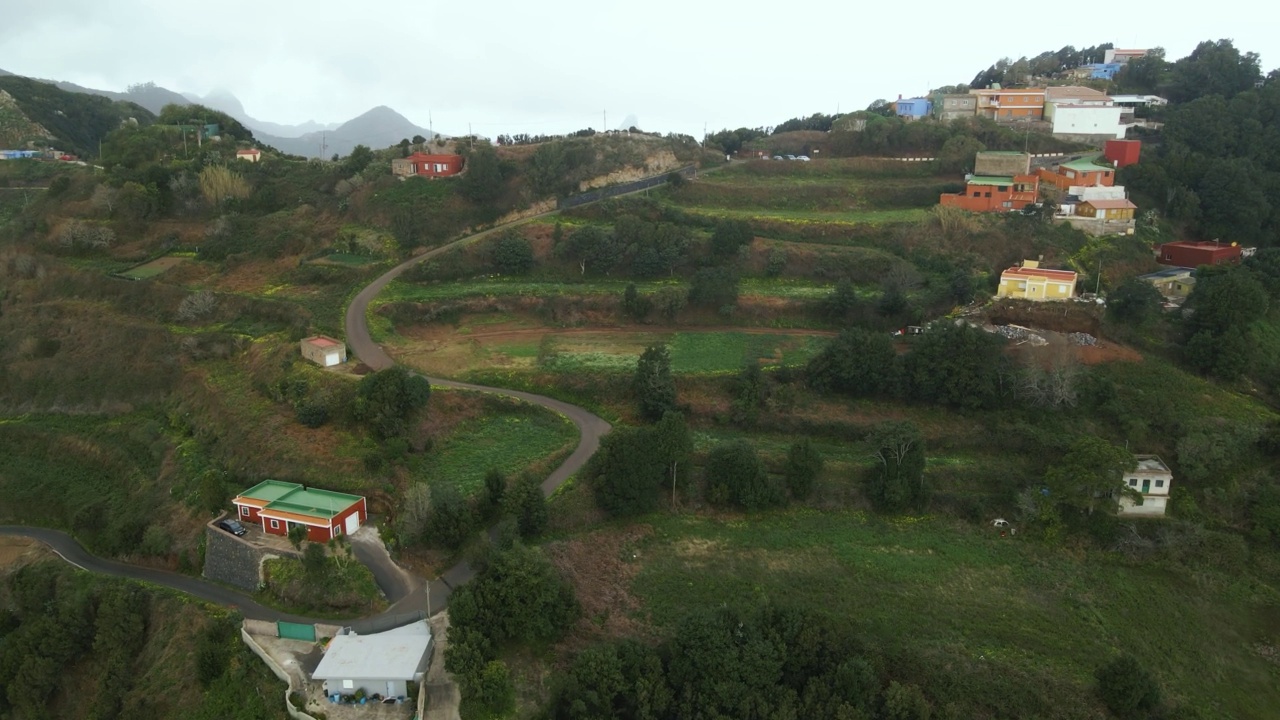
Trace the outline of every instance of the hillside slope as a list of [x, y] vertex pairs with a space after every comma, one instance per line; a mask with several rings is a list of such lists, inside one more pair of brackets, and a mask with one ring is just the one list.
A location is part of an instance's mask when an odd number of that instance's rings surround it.
[[373, 148], [382, 148], [395, 144], [401, 140], [419, 135], [432, 140], [435, 135], [430, 130], [417, 126], [394, 110], [385, 106], [378, 106], [330, 131], [312, 132], [295, 138], [279, 137], [268, 134], [255, 133], [260, 141], [283, 152], [308, 157], [320, 157], [322, 143], [324, 158], [334, 154], [341, 156], [348, 155], [356, 145], [363, 145]]
[[104, 97], [66, 91], [48, 83], [13, 75], [0, 78], [0, 89], [12, 97], [17, 106], [29, 121], [43, 127], [59, 149], [83, 156], [97, 156], [100, 141], [111, 131], [130, 121], [143, 125], [150, 125], [155, 119], [154, 114], [139, 105], [125, 102], [116, 102]]

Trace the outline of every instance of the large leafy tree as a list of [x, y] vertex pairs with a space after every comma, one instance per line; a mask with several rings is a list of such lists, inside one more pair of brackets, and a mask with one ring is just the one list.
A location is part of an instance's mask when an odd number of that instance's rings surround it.
[[1137, 278], [1129, 278], [1107, 297], [1107, 314], [1117, 321], [1132, 326], [1142, 326], [1159, 315], [1163, 301], [1159, 291], [1150, 283]]
[[476, 203], [491, 203], [501, 195], [503, 188], [503, 169], [495, 150], [488, 143], [482, 143], [468, 154], [466, 161], [466, 171], [460, 182], [460, 190], [465, 197]]
[[796, 499], [804, 499], [811, 495], [814, 485], [824, 466], [824, 459], [808, 437], [803, 437], [789, 448], [784, 469], [784, 475], [787, 487], [792, 497]]
[[422, 376], [410, 373], [399, 365], [365, 376], [360, 382], [354, 407], [356, 417], [367, 424], [376, 436], [384, 439], [406, 435], [412, 422], [417, 419], [429, 401], [431, 389], [429, 382]]
[[1057, 504], [1073, 507], [1089, 515], [1099, 509], [1114, 513], [1117, 508], [1116, 495], [1133, 494], [1122, 485], [1123, 474], [1136, 468], [1136, 460], [1132, 453], [1105, 440], [1092, 436], [1082, 436], [1075, 441], [1062, 459], [1050, 467], [1045, 476], [1045, 482], [1050, 492], [1050, 496]]
[[669, 487], [673, 495], [689, 472], [692, 439], [687, 424], [680, 412], [668, 411], [654, 427], [619, 427], [602, 439], [601, 446], [584, 472], [594, 491], [598, 505], [612, 515], [621, 516], [643, 514], [657, 509], [661, 494]]
[[877, 508], [886, 512], [899, 512], [910, 509], [922, 509], [928, 498], [928, 490], [924, 476], [926, 461], [924, 439], [918, 428], [910, 421], [890, 421], [875, 426], [867, 438], [875, 464], [868, 471], [867, 486], [870, 499]]
[[1251, 52], [1241, 53], [1230, 40], [1202, 41], [1188, 56], [1173, 63], [1168, 91], [1170, 101], [1185, 102], [1209, 95], [1228, 97], [1249, 90], [1262, 80], [1259, 54]]
[[1228, 379], [1237, 377], [1248, 368], [1255, 353], [1252, 337], [1252, 323], [1266, 315], [1270, 299], [1266, 290], [1247, 268], [1201, 269], [1197, 276], [1197, 283], [1186, 304], [1195, 311], [1185, 324], [1186, 331], [1185, 358], [1196, 369]]
[[981, 330], [965, 324], [936, 323], [917, 339], [913, 348], [906, 358], [905, 381], [911, 394], [918, 399], [968, 409], [993, 406], [998, 398], [1000, 365], [1002, 361], [1000, 339]]
[[808, 382], [818, 390], [838, 392], [860, 397], [892, 394], [897, 372], [897, 358], [891, 338], [887, 333], [877, 333], [860, 329], [850, 329], [842, 332], [809, 361], [805, 371]]
[[1098, 668], [1095, 674], [1098, 684], [1098, 691], [1102, 700], [1113, 713], [1122, 718], [1135, 718], [1144, 717], [1159, 705], [1161, 697], [1160, 688], [1155, 678], [1133, 657], [1126, 654], [1117, 657]]

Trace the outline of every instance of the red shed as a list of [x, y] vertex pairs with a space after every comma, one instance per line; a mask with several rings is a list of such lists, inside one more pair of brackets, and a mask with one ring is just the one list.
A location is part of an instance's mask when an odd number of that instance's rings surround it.
[[1139, 159], [1141, 147], [1141, 142], [1137, 140], [1109, 140], [1105, 142], [1104, 157], [1113, 163], [1117, 169], [1137, 163]]
[[1160, 264], [1193, 268], [1203, 265], [1237, 264], [1241, 262], [1243, 251], [1237, 244], [1225, 244], [1218, 242], [1177, 241], [1157, 246], [1157, 260]]

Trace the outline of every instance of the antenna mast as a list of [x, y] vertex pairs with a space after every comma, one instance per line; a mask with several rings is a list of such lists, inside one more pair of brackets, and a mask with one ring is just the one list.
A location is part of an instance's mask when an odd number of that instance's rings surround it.
[[322, 140], [320, 146], [320, 159], [323, 160], [325, 159], [325, 154], [327, 150], [327, 133], [322, 132]]

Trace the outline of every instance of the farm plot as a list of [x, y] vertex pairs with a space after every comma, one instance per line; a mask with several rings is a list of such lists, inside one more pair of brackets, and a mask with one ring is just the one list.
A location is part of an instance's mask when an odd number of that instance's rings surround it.
[[749, 329], [668, 332], [580, 329], [558, 331], [540, 328], [465, 334], [447, 332], [437, 328], [415, 328], [392, 348], [398, 358], [430, 374], [452, 377], [466, 376], [469, 372], [495, 369], [565, 373], [631, 373], [643, 349], [657, 343], [670, 346], [673, 372], [684, 374], [710, 374], [736, 372], [747, 362], [758, 362], [767, 366], [803, 364], [819, 350], [829, 333], [820, 331], [777, 331]]
[[176, 266], [190, 260], [191, 256], [181, 255], [167, 255], [117, 273], [121, 277], [134, 280], [149, 279], [161, 275]]

